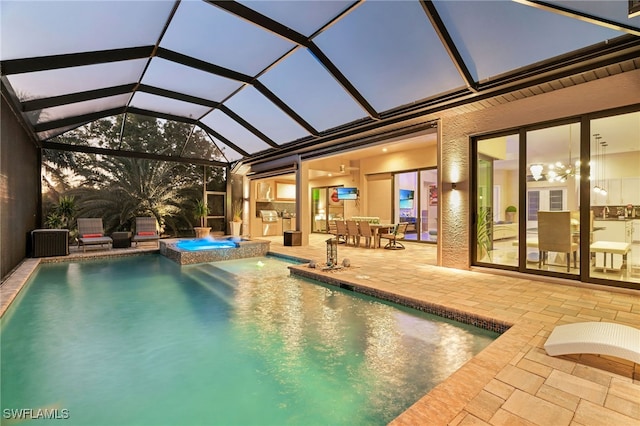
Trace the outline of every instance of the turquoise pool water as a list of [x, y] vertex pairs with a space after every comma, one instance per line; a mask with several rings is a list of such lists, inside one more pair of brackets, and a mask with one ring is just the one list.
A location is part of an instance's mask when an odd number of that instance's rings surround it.
[[223, 248], [236, 248], [236, 243], [229, 239], [200, 238], [201, 239], [197, 239], [181, 240], [175, 244], [177, 248], [190, 251], [210, 250], [214, 249]]
[[382, 425], [389, 422], [496, 338], [496, 334], [330, 287], [289, 276], [286, 262], [270, 257], [181, 266], [157, 254], [104, 261], [41, 265], [36, 275], [2, 319], [1, 402], [3, 423], [9, 410], [47, 408], [68, 420], [38, 420], [21, 424], [108, 425]]

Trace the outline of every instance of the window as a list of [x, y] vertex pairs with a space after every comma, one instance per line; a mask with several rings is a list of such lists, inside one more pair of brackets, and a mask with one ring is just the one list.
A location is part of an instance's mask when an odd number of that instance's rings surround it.
[[563, 211], [563, 190], [559, 189], [560, 190], [549, 190], [549, 211]]
[[528, 191], [527, 196], [527, 221], [537, 221], [537, 212], [539, 211], [540, 203], [540, 191]]

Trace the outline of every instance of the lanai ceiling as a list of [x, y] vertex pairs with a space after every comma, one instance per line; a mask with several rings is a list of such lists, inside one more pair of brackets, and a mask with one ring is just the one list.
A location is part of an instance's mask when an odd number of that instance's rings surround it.
[[105, 146], [88, 140], [64, 146], [55, 137], [97, 120], [124, 117], [124, 122], [137, 115], [189, 123], [223, 154], [203, 158], [188, 139], [152, 158], [220, 164], [258, 162], [321, 146], [327, 147], [406, 122], [423, 114], [486, 99], [617, 64], [636, 69], [640, 55], [640, 16], [630, 18], [628, 0], [602, 1], [328, 1], [1, 1], [1, 67], [2, 93], [40, 147], [149, 157], [116, 140]]

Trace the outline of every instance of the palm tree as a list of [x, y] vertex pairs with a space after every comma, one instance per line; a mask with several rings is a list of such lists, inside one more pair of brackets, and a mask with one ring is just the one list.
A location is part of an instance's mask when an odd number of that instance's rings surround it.
[[[173, 235], [181, 229], [193, 229], [193, 200], [202, 196], [203, 179], [202, 166], [177, 163], [80, 153], [59, 155], [58, 151], [48, 151], [44, 161], [54, 171], [67, 171], [60, 176], [73, 175], [74, 188], [62, 187], [60, 192], [75, 196], [78, 216], [91, 217], [102, 217], [106, 232], [131, 228], [136, 216], [155, 216], [159, 223], [172, 230]], [[59, 142], [76, 145], [88, 145], [125, 150], [134, 147], [148, 152], [173, 154], [190, 153], [194, 147], [199, 147], [198, 154], [214, 159], [221, 156], [215, 145], [211, 144], [203, 133], [184, 123], [165, 123], [152, 118], [126, 114], [126, 125], [122, 127], [123, 115], [113, 119], [103, 119], [81, 127], [56, 138]], [[225, 170], [221, 169], [208, 174], [216, 181], [220, 180], [224, 183], [216, 187], [224, 188]], [[120, 135], [120, 128], [124, 128], [124, 133]], [[59, 197], [51, 196], [53, 202]]]
[[93, 217], [102, 217], [106, 229], [113, 230], [130, 228], [136, 216], [154, 216], [162, 226], [164, 217], [181, 214], [181, 205], [184, 200], [180, 193], [180, 188], [173, 184], [172, 179], [177, 165], [172, 163], [121, 157], [110, 157], [101, 159], [85, 185], [70, 192], [78, 196], [78, 215]]

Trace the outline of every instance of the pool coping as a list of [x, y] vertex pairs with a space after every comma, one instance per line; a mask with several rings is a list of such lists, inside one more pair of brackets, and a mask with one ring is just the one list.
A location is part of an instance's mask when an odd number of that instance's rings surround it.
[[505, 333], [513, 324], [508, 322], [471, 313], [437, 304], [399, 295], [360, 284], [354, 284], [353, 282], [342, 279], [337, 275], [333, 275], [320, 272], [316, 269], [310, 268], [306, 265], [294, 265], [288, 267], [291, 274], [311, 279], [358, 293], [374, 297], [378, 299], [395, 303], [407, 307], [455, 321], [474, 326], [501, 334]]

